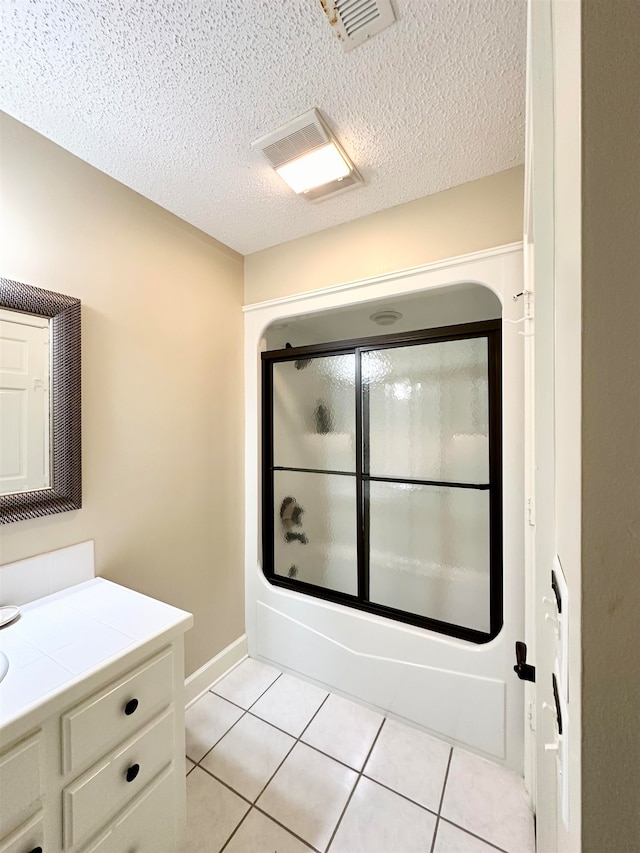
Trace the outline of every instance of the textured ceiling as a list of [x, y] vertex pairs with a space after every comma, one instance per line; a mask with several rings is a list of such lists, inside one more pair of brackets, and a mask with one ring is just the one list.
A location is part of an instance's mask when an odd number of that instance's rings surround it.
[[[526, 0], [396, 0], [399, 22], [350, 53], [344, 53], [317, 0], [2, 0], [2, 109], [101, 170], [242, 253], [248, 253], [511, 167], [523, 161]], [[249, 143], [312, 107], [319, 107], [365, 178], [365, 186], [314, 205], [292, 194]]]

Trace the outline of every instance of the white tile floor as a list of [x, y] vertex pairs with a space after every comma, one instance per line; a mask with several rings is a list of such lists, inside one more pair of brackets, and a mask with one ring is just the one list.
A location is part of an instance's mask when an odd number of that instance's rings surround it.
[[432, 853], [535, 853], [533, 821], [521, 778], [478, 757], [376, 713], [255, 660], [247, 659], [189, 708], [186, 714], [188, 826], [182, 853], [303, 853], [310, 850], [336, 853]]

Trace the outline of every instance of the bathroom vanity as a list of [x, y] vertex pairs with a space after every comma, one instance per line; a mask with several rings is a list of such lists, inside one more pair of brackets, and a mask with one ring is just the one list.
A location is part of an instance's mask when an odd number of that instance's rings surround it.
[[185, 818], [184, 699], [183, 635], [192, 625], [192, 615], [98, 577], [25, 604], [18, 620], [0, 630], [0, 648], [9, 660], [9, 669], [0, 686], [0, 853], [157, 853], [178, 851]]

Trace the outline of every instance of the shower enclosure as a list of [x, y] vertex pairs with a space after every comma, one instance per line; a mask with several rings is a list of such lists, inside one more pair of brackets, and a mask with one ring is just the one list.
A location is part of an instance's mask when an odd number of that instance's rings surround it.
[[501, 376], [501, 323], [491, 321], [263, 353], [263, 570], [270, 583], [478, 643], [487, 642], [499, 633], [502, 623]]
[[[525, 530], [523, 352], [522, 304], [513, 298], [523, 290], [523, 255], [520, 243], [381, 277], [246, 307], [245, 372], [246, 392], [246, 623], [249, 654], [461, 745], [522, 773], [526, 691], [513, 671], [515, 641], [531, 642], [525, 615], [524, 534]], [[374, 319], [381, 308], [403, 315], [391, 329], [378, 327]]]

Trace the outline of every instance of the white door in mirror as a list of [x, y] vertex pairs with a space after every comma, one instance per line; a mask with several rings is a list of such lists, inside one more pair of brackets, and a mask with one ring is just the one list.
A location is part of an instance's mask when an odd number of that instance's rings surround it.
[[49, 414], [50, 378], [50, 339], [48, 318], [3, 309], [0, 313], [0, 421], [2, 425], [0, 447], [0, 495], [40, 489], [50, 488], [49, 463], [50, 420]]

